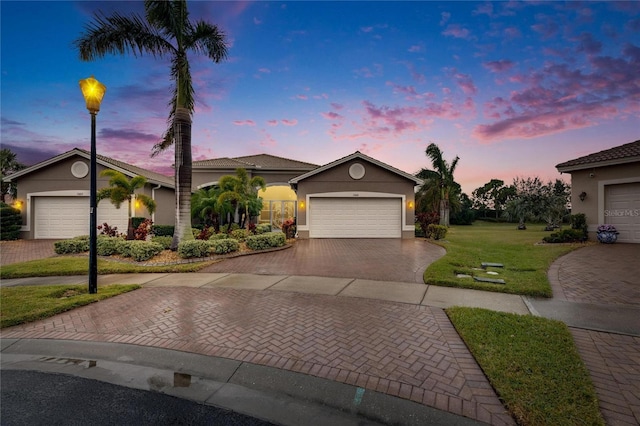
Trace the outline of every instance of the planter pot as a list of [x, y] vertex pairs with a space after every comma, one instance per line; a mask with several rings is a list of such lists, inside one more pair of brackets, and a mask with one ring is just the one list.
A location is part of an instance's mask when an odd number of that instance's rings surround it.
[[617, 241], [617, 237], [618, 233], [614, 232], [598, 232], [597, 234], [597, 238], [600, 243], [611, 244], [615, 243]]

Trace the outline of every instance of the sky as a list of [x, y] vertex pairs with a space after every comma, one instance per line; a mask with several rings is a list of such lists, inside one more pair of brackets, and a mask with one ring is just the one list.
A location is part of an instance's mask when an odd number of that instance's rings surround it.
[[[264, 153], [323, 165], [358, 151], [411, 174], [431, 165], [424, 152], [430, 143], [438, 144], [448, 162], [459, 156], [455, 177], [467, 194], [495, 178], [510, 184], [515, 177], [539, 177], [545, 180], [570, 179], [556, 171], [555, 164], [640, 139], [640, 2], [508, 2], [259, 1], [253, 2], [189, 1], [190, 20], [206, 20], [225, 33], [229, 56], [220, 64], [193, 53], [189, 55], [196, 97], [192, 134], [193, 160]], [[144, 15], [143, 1], [1, 1], [0, 6], [1, 25], [0, 76], [1, 148], [9, 148], [28, 166], [77, 147], [90, 150], [90, 119], [77, 82], [92, 75], [108, 87], [97, 120], [97, 153], [165, 174], [172, 175], [173, 148], [151, 159], [150, 153], [166, 129], [172, 85], [168, 59], [112, 55], [90, 62], [82, 62], [73, 44], [97, 12]]]

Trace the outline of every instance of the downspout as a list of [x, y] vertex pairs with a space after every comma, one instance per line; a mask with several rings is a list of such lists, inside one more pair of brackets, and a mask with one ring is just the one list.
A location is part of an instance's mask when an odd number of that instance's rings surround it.
[[[155, 190], [161, 188], [161, 184], [158, 184], [158, 186], [154, 188], [152, 188], [152, 195], [151, 199], [155, 201]], [[151, 219], [154, 224], [155, 224], [155, 209], [154, 212], [150, 215], [152, 216]], [[157, 206], [157, 203], [156, 204]]]

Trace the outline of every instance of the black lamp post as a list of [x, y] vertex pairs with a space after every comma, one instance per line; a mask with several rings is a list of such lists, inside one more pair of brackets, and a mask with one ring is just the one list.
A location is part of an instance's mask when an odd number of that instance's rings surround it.
[[101, 102], [106, 91], [106, 86], [101, 83], [92, 76], [84, 80], [80, 80], [79, 84], [86, 102], [86, 106], [90, 113], [91, 117], [91, 150], [90, 173], [90, 210], [89, 235], [90, 239], [89, 262], [89, 275], [88, 290], [91, 295], [97, 293], [97, 188], [96, 165], [96, 115], [100, 108]]

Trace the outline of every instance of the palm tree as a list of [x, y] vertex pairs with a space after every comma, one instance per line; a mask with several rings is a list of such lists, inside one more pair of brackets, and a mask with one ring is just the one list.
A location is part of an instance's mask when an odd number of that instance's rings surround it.
[[205, 225], [214, 227], [217, 233], [219, 231], [220, 221], [220, 215], [223, 211], [224, 206], [217, 202], [222, 191], [218, 185], [208, 188], [201, 188], [192, 196], [191, 207], [192, 217], [198, 217], [203, 220]]
[[12, 197], [15, 197], [17, 193], [17, 189], [15, 183], [4, 182], [6, 176], [26, 168], [25, 165], [17, 161], [17, 155], [7, 148], [2, 148], [0, 151], [0, 177], [2, 197], [0, 201], [4, 202], [6, 194]]
[[145, 0], [146, 21], [137, 14], [127, 17], [116, 13], [108, 17], [100, 13], [96, 14], [93, 22], [86, 27], [86, 33], [75, 41], [81, 60], [90, 61], [112, 53], [125, 54], [130, 53], [137, 57], [146, 53], [156, 57], [171, 59], [171, 78], [174, 82], [173, 92], [170, 104], [171, 108], [168, 119], [168, 127], [161, 141], [154, 146], [153, 156], [175, 143], [175, 173], [176, 207], [175, 228], [172, 245], [172, 249], [176, 249], [179, 242], [183, 240], [192, 239], [190, 206], [192, 175], [191, 130], [191, 116], [194, 111], [194, 91], [187, 52], [192, 51], [199, 54], [204, 54], [217, 63], [226, 58], [227, 48], [223, 34], [216, 26], [200, 20], [193, 22], [189, 21], [186, 0]]
[[[231, 175], [227, 175], [220, 178], [219, 184], [223, 191], [219, 198], [219, 203], [222, 204], [230, 201], [235, 208], [237, 213], [240, 208], [244, 213], [244, 217], [241, 224], [248, 228], [250, 222], [249, 217], [250, 213], [257, 214], [261, 209], [261, 200], [258, 196], [258, 188], [266, 190], [266, 181], [261, 176], [255, 176], [250, 179], [246, 170], [239, 167], [236, 171], [236, 176]], [[236, 222], [240, 222], [238, 217]]]
[[426, 181], [418, 192], [419, 200], [422, 204], [429, 200], [435, 209], [436, 205], [439, 210], [441, 225], [449, 226], [449, 220], [450, 210], [457, 210], [460, 206], [460, 201], [459, 196], [461, 192], [461, 186], [455, 182], [454, 177], [455, 169], [459, 160], [457, 155], [450, 165], [444, 160], [442, 152], [436, 144], [432, 143], [426, 148], [426, 155], [431, 159], [433, 170], [423, 169], [416, 176]]
[[135, 193], [136, 189], [143, 188], [147, 182], [146, 178], [142, 176], [138, 176], [128, 179], [123, 173], [110, 169], [105, 169], [99, 175], [110, 177], [109, 183], [109, 187], [103, 188], [98, 191], [96, 197], [98, 202], [103, 199], [109, 199], [114, 206], [119, 209], [123, 202], [128, 202], [128, 226], [127, 239], [133, 239], [132, 214], [135, 205], [130, 201], [135, 200], [145, 206], [149, 213], [154, 213], [156, 206], [156, 202], [151, 198], [145, 194]]

